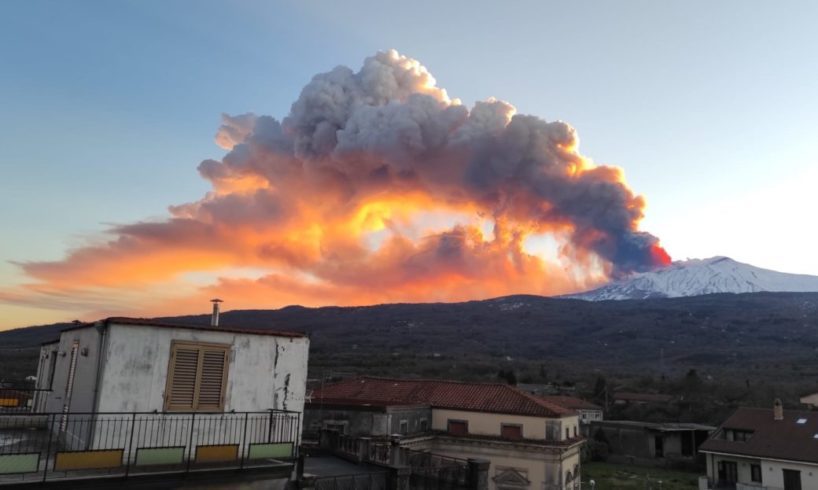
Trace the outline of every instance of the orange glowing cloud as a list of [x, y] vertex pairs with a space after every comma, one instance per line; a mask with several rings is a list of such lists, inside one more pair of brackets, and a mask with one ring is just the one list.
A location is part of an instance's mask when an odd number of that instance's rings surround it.
[[[399, 301], [444, 301], [474, 299], [516, 293], [561, 294], [592, 286], [610, 278], [663, 265], [670, 260], [655, 237], [638, 229], [646, 203], [626, 186], [620, 168], [595, 165], [578, 152], [578, 139], [571, 125], [518, 114], [512, 105], [491, 98], [468, 109], [444, 92], [420, 63], [390, 50], [367, 59], [359, 72], [343, 67], [313, 77], [283, 120], [249, 114], [225, 117], [215, 141], [229, 151], [222, 160], [205, 160], [199, 167], [200, 174], [211, 182], [213, 191], [199, 201], [171, 207], [168, 220], [120, 225], [108, 231], [109, 240], [73, 250], [62, 261], [21, 263], [31, 282], [13, 290], [0, 291], [0, 301], [47, 304], [53, 297], [87, 315], [118, 308], [117, 314], [175, 314], [200, 309], [203, 299], [215, 295], [228, 299], [232, 307], [271, 307], [294, 303], [351, 305]], [[525, 249], [528, 238], [548, 235], [558, 243], [558, 257], [545, 258]], [[190, 282], [191, 273], [212, 277], [206, 284]], [[230, 275], [230, 270], [255, 271], [252, 277]]]

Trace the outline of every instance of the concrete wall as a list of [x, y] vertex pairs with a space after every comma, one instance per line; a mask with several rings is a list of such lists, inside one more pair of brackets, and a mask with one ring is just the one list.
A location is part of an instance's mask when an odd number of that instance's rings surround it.
[[468, 430], [470, 434], [491, 436], [501, 436], [501, 424], [517, 424], [522, 425], [523, 437], [527, 439], [545, 439], [547, 421], [560, 421], [559, 441], [566, 440], [565, 429], [568, 427], [570, 438], [574, 438], [575, 431], [579, 436], [579, 425], [578, 416], [563, 417], [558, 419], [549, 419], [542, 417], [536, 417], [515, 415], [440, 409], [434, 408], [433, 413], [433, 429], [439, 431], [447, 431], [448, 420], [468, 420]]
[[111, 324], [108, 330], [107, 348], [104, 357], [98, 412], [146, 411], [163, 410], [172, 340], [226, 344], [231, 346], [224, 411], [264, 411], [268, 409], [278, 409], [303, 412], [308, 358], [309, 340], [305, 338], [293, 338], [176, 328], [141, 326], [126, 326]]
[[432, 427], [432, 417], [430, 408], [413, 406], [405, 407], [398, 406], [385, 408], [375, 407], [345, 408], [323, 407], [319, 406], [312, 406], [305, 411], [305, 430], [315, 433], [329, 425], [343, 426], [345, 435], [356, 437], [385, 436], [401, 433], [401, 422], [405, 421], [407, 426], [407, 435], [423, 433], [421, 421], [426, 420], [428, 432]]
[[389, 407], [387, 412], [388, 416], [389, 435], [396, 434], [404, 434], [401, 430], [401, 422], [405, 421], [407, 426], [407, 431], [405, 435], [424, 432], [421, 428], [421, 421], [426, 420], [426, 431], [432, 430], [432, 409], [428, 407]]
[[338, 409], [330, 407], [318, 407], [312, 406], [304, 410], [304, 428], [306, 432], [317, 433], [328, 425], [343, 426], [345, 435], [356, 437], [385, 436], [389, 434], [388, 417], [385, 411], [377, 409]]
[[[97, 371], [100, 347], [99, 343], [100, 337], [99, 330], [93, 326], [89, 327], [62, 332], [57, 348], [58, 352], [51, 393], [45, 405], [45, 410], [49, 412], [62, 412], [66, 404], [69, 412], [94, 412], [94, 398], [97, 379]], [[67, 393], [72, 347], [75, 341], [78, 342], [75, 371], [72, 393]]]
[[581, 479], [580, 450], [579, 445], [566, 448], [547, 448], [534, 444], [517, 443], [509, 441], [489, 441], [439, 436], [414, 449], [428, 450], [434, 453], [463, 459], [474, 458], [486, 459], [490, 461], [489, 490], [497, 490], [495, 479], [508, 469], [513, 469], [523, 474], [530, 482], [528, 488], [532, 490], [542, 490], [563, 489], [569, 474], [573, 482], [577, 482]]

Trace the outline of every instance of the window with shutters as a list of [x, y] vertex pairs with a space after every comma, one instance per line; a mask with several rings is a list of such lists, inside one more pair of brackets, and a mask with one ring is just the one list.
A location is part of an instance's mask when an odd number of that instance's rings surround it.
[[501, 436], [503, 439], [514, 440], [519, 440], [523, 438], [523, 429], [522, 425], [516, 424], [501, 424]]
[[171, 352], [167, 384], [165, 394], [165, 411], [197, 411], [210, 412], [223, 411], [228, 369], [230, 345], [173, 341], [171, 345]]

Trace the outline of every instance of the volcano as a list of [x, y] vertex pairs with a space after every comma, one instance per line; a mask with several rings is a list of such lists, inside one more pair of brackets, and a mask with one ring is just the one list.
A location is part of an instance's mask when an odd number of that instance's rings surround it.
[[596, 289], [573, 295], [568, 297], [592, 301], [682, 297], [722, 293], [781, 292], [818, 292], [818, 276], [784, 273], [761, 268], [735, 261], [728, 257], [718, 256], [706, 259], [694, 259], [674, 262], [667, 266], [650, 272], [638, 273]]

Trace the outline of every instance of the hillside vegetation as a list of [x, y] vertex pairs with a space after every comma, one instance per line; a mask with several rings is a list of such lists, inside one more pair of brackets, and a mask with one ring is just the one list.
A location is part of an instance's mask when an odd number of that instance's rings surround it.
[[[679, 379], [694, 368], [703, 381], [736, 388], [715, 390], [742, 398], [741, 390], [763, 386], [763, 399], [776, 390], [790, 389], [786, 396], [792, 400], [797, 392], [812, 388], [818, 376], [818, 293], [755, 293], [710, 295], [686, 298], [591, 302], [572, 299], [518, 296], [451, 304], [395, 304], [361, 307], [306, 308], [294, 306], [276, 310], [244, 310], [222, 313], [222, 325], [307, 332], [311, 339], [310, 368], [312, 377], [360, 373], [375, 375], [439, 377], [470, 379], [496, 379], [498, 371], [513, 372], [517, 382], [588, 384], [601, 375], [635, 389], [660, 390], [663, 380]], [[15, 352], [15, 356], [3, 356], [2, 377], [36, 372], [36, 349], [31, 348], [56, 336], [61, 324], [0, 332], [0, 345]], [[166, 318], [176, 322], [208, 324], [209, 315]]]

